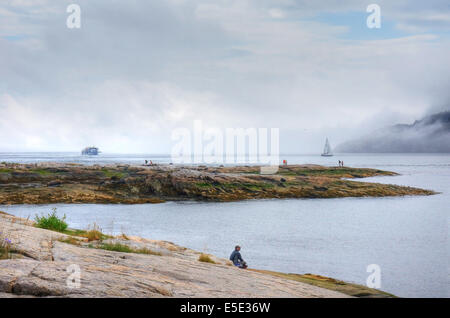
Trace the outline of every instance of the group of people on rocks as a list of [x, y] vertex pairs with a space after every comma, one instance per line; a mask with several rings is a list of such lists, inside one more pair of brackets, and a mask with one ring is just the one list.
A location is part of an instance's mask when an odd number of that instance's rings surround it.
[[344, 162], [340, 160], [339, 161], [339, 167], [344, 167]]

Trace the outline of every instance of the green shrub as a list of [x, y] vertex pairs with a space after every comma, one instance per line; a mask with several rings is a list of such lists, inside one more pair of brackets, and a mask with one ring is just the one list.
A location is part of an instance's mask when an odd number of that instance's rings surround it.
[[36, 227], [57, 231], [59, 232], [63, 232], [67, 229], [68, 225], [65, 221], [66, 217], [65, 215], [61, 218], [58, 217], [56, 213], [56, 208], [54, 208], [52, 213], [50, 213], [46, 216], [42, 215], [43, 216], [36, 215], [35, 219], [36, 223]]

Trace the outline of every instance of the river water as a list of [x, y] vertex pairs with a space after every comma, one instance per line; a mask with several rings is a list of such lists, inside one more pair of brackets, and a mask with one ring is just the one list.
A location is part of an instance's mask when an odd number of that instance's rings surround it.
[[[0, 206], [1, 210], [20, 216], [33, 218], [36, 213], [47, 213], [55, 206], [59, 215], [66, 214], [69, 225], [75, 228], [85, 228], [95, 221], [107, 234], [126, 234], [171, 241], [177, 244], [227, 258], [236, 244], [241, 244], [243, 257], [251, 267], [293, 273], [315, 273], [365, 285], [368, 276], [367, 265], [377, 264], [381, 271], [381, 289], [403, 297], [449, 297], [449, 256], [448, 233], [450, 205], [450, 155], [434, 154], [346, 154], [328, 158], [313, 155], [283, 156], [290, 163], [313, 163], [334, 166], [338, 160], [343, 160], [346, 166], [376, 168], [399, 172], [401, 176], [366, 178], [370, 181], [413, 186], [439, 191], [437, 195], [422, 197], [312, 199], [260, 200], [226, 203], [171, 202], [160, 204], [126, 205], [75, 204]], [[30, 154], [0, 154], [0, 161], [26, 162], [49, 161], [81, 162], [86, 164], [119, 162], [140, 163], [145, 159], [163, 163], [169, 161], [169, 156], [141, 155], [102, 155], [98, 157], [81, 157], [76, 154]]]

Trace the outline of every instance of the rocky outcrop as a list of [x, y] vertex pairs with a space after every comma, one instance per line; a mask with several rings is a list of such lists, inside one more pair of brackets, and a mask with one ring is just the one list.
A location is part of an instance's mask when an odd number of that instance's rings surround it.
[[[14, 258], [0, 260], [0, 297], [179, 297], [347, 297], [344, 294], [288, 279], [282, 278], [267, 274], [237, 269], [225, 260], [210, 256], [216, 264], [198, 262], [199, 252], [180, 247], [170, 242], [157, 241], [134, 237], [109, 239], [110, 244], [116, 242], [136, 248], [145, 248], [156, 253], [146, 254], [115, 252], [97, 248], [84, 238], [71, 236], [33, 227], [33, 222], [0, 213], [0, 230], [2, 238], [7, 237], [11, 242], [14, 253]], [[73, 276], [76, 269], [80, 270], [78, 287], [77, 275]], [[72, 243], [65, 243], [69, 238]]]
[[395, 173], [373, 169], [341, 167], [325, 167], [314, 165], [300, 165], [280, 166], [276, 175], [259, 175], [259, 167], [201, 167], [191, 166], [187, 167], [170, 165], [149, 167], [116, 165], [104, 166], [89, 166], [45, 163], [36, 165], [4, 164], [0, 166], [0, 204], [88, 203], [156, 203], [168, 200], [234, 201], [250, 199], [279, 198], [323, 198], [377, 196], [422, 195], [434, 194], [432, 191], [400, 186], [352, 181], [347, 179], [384, 175], [395, 175]]

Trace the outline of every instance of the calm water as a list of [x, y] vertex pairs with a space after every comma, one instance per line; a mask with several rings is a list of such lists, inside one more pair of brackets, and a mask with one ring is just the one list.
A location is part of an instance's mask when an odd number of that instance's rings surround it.
[[89, 165], [96, 164], [111, 164], [116, 163], [139, 164], [143, 164], [145, 160], [151, 160], [155, 163], [170, 163], [170, 155], [140, 154], [107, 154], [101, 153], [97, 156], [83, 156], [78, 152], [49, 152], [35, 153], [31, 152], [17, 153], [0, 153], [0, 162], [30, 163], [43, 162], [55, 162], [78, 163]]
[[[274, 200], [262, 200], [228, 203], [174, 203], [135, 205], [81, 205], [0, 206], [1, 210], [24, 217], [49, 212], [52, 207], [57, 207], [59, 215], [66, 214], [70, 227], [85, 228], [94, 222], [98, 223], [106, 233], [118, 234], [122, 232], [145, 237], [172, 241], [178, 244], [227, 258], [235, 245], [240, 243], [244, 257], [252, 267], [288, 272], [303, 273], [311, 272], [353, 282], [364, 284], [368, 275], [366, 269], [368, 264], [378, 264], [381, 269], [381, 289], [404, 297], [448, 297], [449, 257], [448, 237], [450, 190], [450, 155], [419, 154], [421, 155], [341, 155], [330, 158], [315, 156], [283, 156], [290, 163], [314, 163], [332, 165], [341, 158], [346, 165], [358, 167], [371, 167], [399, 172], [402, 176], [367, 178], [372, 181], [422, 187], [441, 192], [437, 195], [425, 197]], [[0, 154], [0, 161], [31, 162], [46, 160], [75, 162], [74, 157], [66, 157], [62, 154], [8, 154]], [[168, 158], [163, 156], [156, 160], [156, 156], [104, 155], [90, 161], [138, 163], [144, 159], [151, 159], [155, 162], [167, 162]]]

